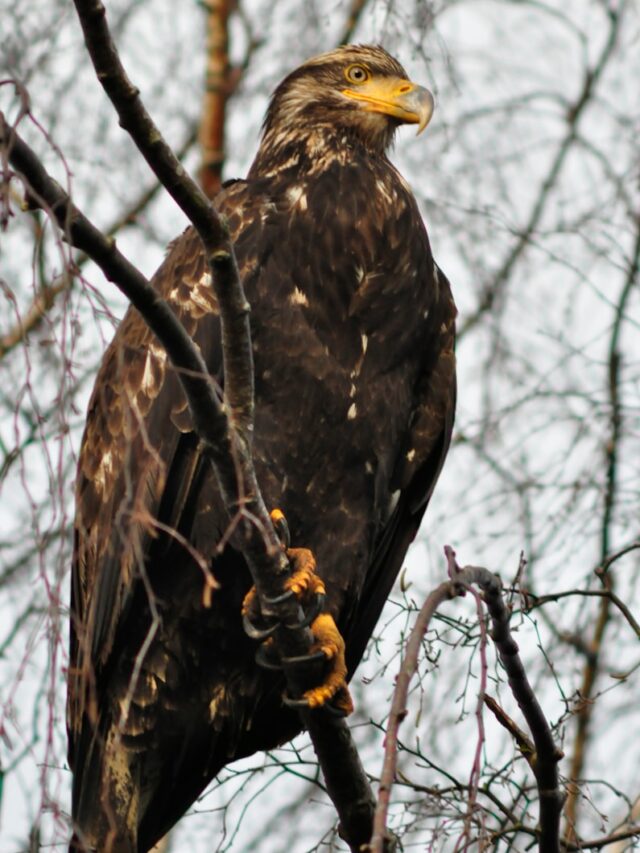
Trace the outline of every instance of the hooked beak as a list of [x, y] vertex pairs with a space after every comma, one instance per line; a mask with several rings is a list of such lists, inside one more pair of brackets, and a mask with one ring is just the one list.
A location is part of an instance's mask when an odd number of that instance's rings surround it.
[[387, 78], [374, 77], [354, 88], [349, 88], [342, 90], [342, 94], [347, 97], [362, 102], [367, 111], [376, 112], [392, 116], [402, 123], [418, 124], [417, 136], [426, 128], [433, 114], [435, 103], [432, 93], [427, 89], [416, 84], [409, 80], [398, 78]]

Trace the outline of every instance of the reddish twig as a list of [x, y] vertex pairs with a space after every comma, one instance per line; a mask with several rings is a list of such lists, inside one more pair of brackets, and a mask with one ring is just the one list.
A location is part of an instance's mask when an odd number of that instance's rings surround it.
[[461, 592], [450, 580], [442, 583], [429, 594], [420, 611], [410, 635], [396, 681], [385, 739], [385, 747], [383, 763], [378, 790], [378, 797], [370, 846], [370, 853], [383, 853], [385, 841], [388, 837], [386, 825], [391, 792], [396, 772], [398, 748], [398, 730], [408, 712], [406, 706], [410, 683], [417, 669], [420, 650], [422, 642], [434, 614], [444, 602], [459, 594]]

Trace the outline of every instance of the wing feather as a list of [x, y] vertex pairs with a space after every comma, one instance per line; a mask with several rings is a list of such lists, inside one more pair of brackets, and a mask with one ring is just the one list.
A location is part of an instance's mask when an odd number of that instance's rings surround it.
[[392, 486], [400, 491], [398, 502], [379, 536], [354, 617], [346, 639], [348, 669], [351, 676], [361, 659], [382, 610], [401, 568], [408, 548], [415, 537], [443, 466], [450, 445], [456, 406], [455, 333], [456, 308], [451, 295], [449, 282], [434, 265], [434, 285], [438, 291], [436, 325], [437, 331], [433, 340], [429, 340], [429, 355], [417, 383], [415, 408], [412, 423], [397, 460]]
[[[158, 524], [180, 531], [186, 513], [194, 514], [202, 459], [192, 428], [189, 410], [179, 382], [159, 342], [135, 309], [129, 308], [105, 354], [90, 403], [80, 456], [76, 489], [76, 513], [72, 575], [71, 661], [68, 703], [68, 722], [72, 755], [74, 735], [79, 732], [85, 710], [94, 721], [98, 704], [94, 691], [95, 671], [110, 664], [118, 631], [140, 581], [144, 579], [148, 554], [158, 535]], [[191, 228], [170, 245], [167, 257], [154, 276], [153, 284], [170, 304], [201, 351], [211, 373], [221, 380], [221, 355], [218, 310], [200, 241]], [[220, 209], [232, 218], [236, 233], [248, 227], [243, 183], [238, 183], [220, 197]], [[247, 253], [245, 267], [253, 265]]]

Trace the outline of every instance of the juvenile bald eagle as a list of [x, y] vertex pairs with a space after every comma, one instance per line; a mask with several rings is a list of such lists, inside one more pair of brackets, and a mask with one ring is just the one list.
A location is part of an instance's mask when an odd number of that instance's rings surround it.
[[[311, 548], [327, 588], [326, 607], [344, 637], [349, 678], [358, 664], [431, 495], [449, 445], [455, 402], [454, 307], [448, 282], [433, 260], [428, 238], [411, 191], [385, 154], [400, 123], [427, 125], [434, 105], [430, 93], [408, 80], [402, 66], [380, 47], [347, 46], [307, 61], [278, 86], [268, 108], [259, 150], [246, 179], [227, 184], [214, 202], [231, 231], [243, 284], [250, 302], [256, 385], [255, 463], [266, 504], [284, 510], [293, 545]], [[301, 727], [297, 713], [282, 703], [282, 675], [255, 665], [257, 642], [244, 634], [240, 609], [252, 582], [241, 553], [222, 541], [228, 524], [211, 467], [194, 434], [186, 401], [163, 349], [136, 311], [129, 309], [105, 355], [90, 402], [77, 479], [68, 706], [69, 758], [73, 773], [73, 851], [145, 852], [168, 830], [227, 762], [289, 740]], [[211, 372], [223, 386], [219, 322], [209, 274], [197, 236], [191, 228], [175, 241], [153, 280], [199, 346]], [[207, 601], [202, 562], [219, 584]]]

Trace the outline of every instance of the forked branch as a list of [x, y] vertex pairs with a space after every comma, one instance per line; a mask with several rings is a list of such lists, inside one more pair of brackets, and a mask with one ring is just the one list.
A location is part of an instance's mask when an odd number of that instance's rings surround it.
[[527, 723], [533, 741], [534, 753], [528, 759], [535, 775], [540, 803], [540, 827], [538, 833], [540, 853], [560, 853], [559, 831], [561, 810], [564, 799], [560, 790], [557, 765], [563, 754], [556, 747], [549, 725], [530, 685], [515, 642], [509, 628], [510, 611], [504, 603], [500, 578], [485, 568], [473, 566], [458, 567], [453, 549], [447, 546], [445, 552], [448, 562], [449, 580], [442, 583], [427, 597], [410, 635], [397, 679], [386, 734], [383, 767], [380, 780], [378, 801], [374, 822], [374, 831], [369, 848], [371, 853], [382, 853], [390, 795], [396, 773], [399, 727], [407, 713], [407, 700], [411, 681], [417, 670], [420, 648], [434, 614], [444, 602], [466, 592], [473, 585], [479, 587], [493, 624], [491, 635], [507, 675], [509, 685]]

